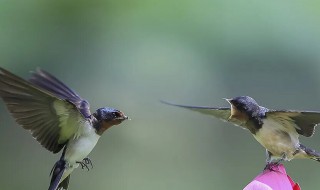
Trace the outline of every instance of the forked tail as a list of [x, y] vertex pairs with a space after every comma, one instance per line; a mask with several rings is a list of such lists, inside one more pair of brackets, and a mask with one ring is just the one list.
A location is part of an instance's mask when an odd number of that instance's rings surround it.
[[66, 150], [66, 146], [65, 146], [61, 156], [60, 160], [57, 161], [53, 167], [50, 173], [52, 176], [49, 188], [48, 190], [67, 190], [68, 188], [70, 176], [69, 174], [62, 182], [60, 182], [63, 175], [66, 169], [66, 162], [64, 159], [65, 154]]
[[304, 151], [305, 151], [308, 156], [310, 156], [310, 159], [320, 162], [320, 153], [316, 151], [301, 144], [300, 143], [300, 148]]
[[[65, 166], [66, 164], [64, 160], [60, 159], [60, 160], [56, 162], [50, 173], [52, 176], [49, 188], [48, 190], [59, 190], [62, 188], [60, 188], [62, 183], [59, 184], [60, 181], [62, 177], [65, 170]], [[64, 188], [62, 189], [67, 189], [68, 188]]]

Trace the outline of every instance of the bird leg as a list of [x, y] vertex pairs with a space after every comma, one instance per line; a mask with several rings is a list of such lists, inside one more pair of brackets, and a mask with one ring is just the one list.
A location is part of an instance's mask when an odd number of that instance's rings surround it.
[[75, 162], [81, 165], [82, 169], [86, 168], [88, 171], [90, 170], [88, 166], [89, 165], [91, 165], [91, 170], [93, 167], [93, 166], [92, 162], [90, 158], [85, 158], [81, 161]]
[[79, 162], [81, 161], [77, 161], [76, 163], [80, 164], [82, 169], [86, 168], [89, 172], [89, 167], [87, 166], [88, 165], [84, 163], [84, 161]]
[[266, 149], [266, 163], [267, 165], [271, 163], [271, 155], [273, 154]]
[[273, 162], [272, 164], [272, 160], [271, 156], [272, 158], [272, 153], [270, 152], [266, 149], [266, 158], [267, 156], [266, 160], [266, 164], [263, 170], [265, 171], [266, 170], [272, 170]]
[[88, 165], [89, 163], [91, 165], [91, 169], [93, 169], [93, 165], [91, 159], [87, 157], [88, 158], [84, 158], [83, 161], [86, 162], [84, 163]]
[[266, 149], [266, 154], [267, 158], [266, 161], [266, 165], [264, 169], [265, 170], [275, 171], [273, 170], [273, 166], [277, 166], [283, 161], [287, 158], [286, 153], [283, 152], [281, 155], [280, 159], [276, 160], [278, 161], [273, 161], [272, 158], [272, 153], [267, 150]]
[[281, 164], [279, 163], [283, 161], [287, 158], [286, 153], [283, 152], [281, 155], [281, 158], [276, 161], [275, 164], [277, 165]]

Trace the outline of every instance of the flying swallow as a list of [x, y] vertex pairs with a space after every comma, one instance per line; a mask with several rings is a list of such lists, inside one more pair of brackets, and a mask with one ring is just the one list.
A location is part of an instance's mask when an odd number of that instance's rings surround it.
[[320, 112], [310, 111], [278, 110], [272, 110], [258, 105], [254, 99], [248, 96], [240, 96], [230, 99], [226, 99], [230, 106], [231, 107], [206, 107], [190, 106], [174, 104], [162, 101], [163, 103], [188, 109], [212, 116], [221, 120], [229, 122], [244, 129], [249, 130], [256, 140], [266, 149], [267, 159], [266, 161], [267, 167], [272, 163], [278, 163], [281, 161], [289, 161], [294, 158], [309, 158], [320, 162], [320, 153], [299, 143], [299, 135], [302, 135], [306, 137], [311, 137], [314, 133], [315, 127], [320, 121]]
[[87, 164], [92, 164], [88, 156], [105, 130], [115, 125], [119, 124], [129, 118], [122, 112], [113, 108], [104, 107], [97, 110], [91, 114], [88, 102], [82, 98], [75, 92], [49, 73], [39, 69], [32, 73], [32, 77], [28, 81], [23, 79], [0, 67], [0, 95], [7, 107], [9, 111], [15, 119], [17, 123], [30, 132], [33, 137], [45, 148], [53, 153], [57, 153], [63, 150], [61, 157], [54, 166], [51, 172], [52, 176], [49, 190], [67, 190], [71, 172], [80, 165], [84, 167], [88, 168]]

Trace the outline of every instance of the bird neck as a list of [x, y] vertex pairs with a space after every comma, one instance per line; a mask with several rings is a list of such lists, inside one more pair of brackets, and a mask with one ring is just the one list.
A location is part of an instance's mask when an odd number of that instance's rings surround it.
[[92, 124], [93, 122], [93, 126], [96, 130], [96, 133], [101, 136], [105, 131], [113, 126], [118, 124], [118, 122], [116, 121], [110, 120], [112, 121], [99, 120], [98, 121], [95, 117], [93, 121]]

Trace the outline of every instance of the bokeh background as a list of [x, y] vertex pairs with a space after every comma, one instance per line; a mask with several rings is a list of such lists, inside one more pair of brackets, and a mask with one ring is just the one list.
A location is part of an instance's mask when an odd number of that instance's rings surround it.
[[[97, 0], [57, 0], [53, 1], [37, 0], [22, 1], [16, 0], [0, 0], [0, 66], [26, 78], [30, 76], [28, 72], [38, 67], [49, 71], [70, 86], [90, 102], [93, 110], [106, 105], [123, 110], [132, 120], [111, 129], [104, 134], [90, 156], [95, 168], [88, 172], [77, 169], [71, 176], [70, 189], [121, 190], [176, 190], [241, 189], [256, 175], [263, 170], [265, 158], [265, 151], [248, 132], [208, 116], [161, 104], [160, 99], [182, 104], [209, 106], [229, 106], [223, 99], [243, 95], [250, 95], [262, 105], [270, 108], [308, 110], [320, 110], [320, 2], [315, 0], [307, 1], [206, 0], [193, 1], [189, 0], [111, 0], [107, 1]], [[0, 107], [0, 159], [1, 167], [0, 182], [2, 190], [31, 189], [47, 189], [50, 180], [49, 171], [60, 155], [54, 155], [43, 148], [24, 130], [17, 125], [1, 102]], [[306, 190], [319, 188], [320, 164], [310, 160], [297, 160], [285, 163], [288, 173]], [[316, 133], [313, 138], [300, 138], [304, 144], [320, 150], [320, 133]]]

